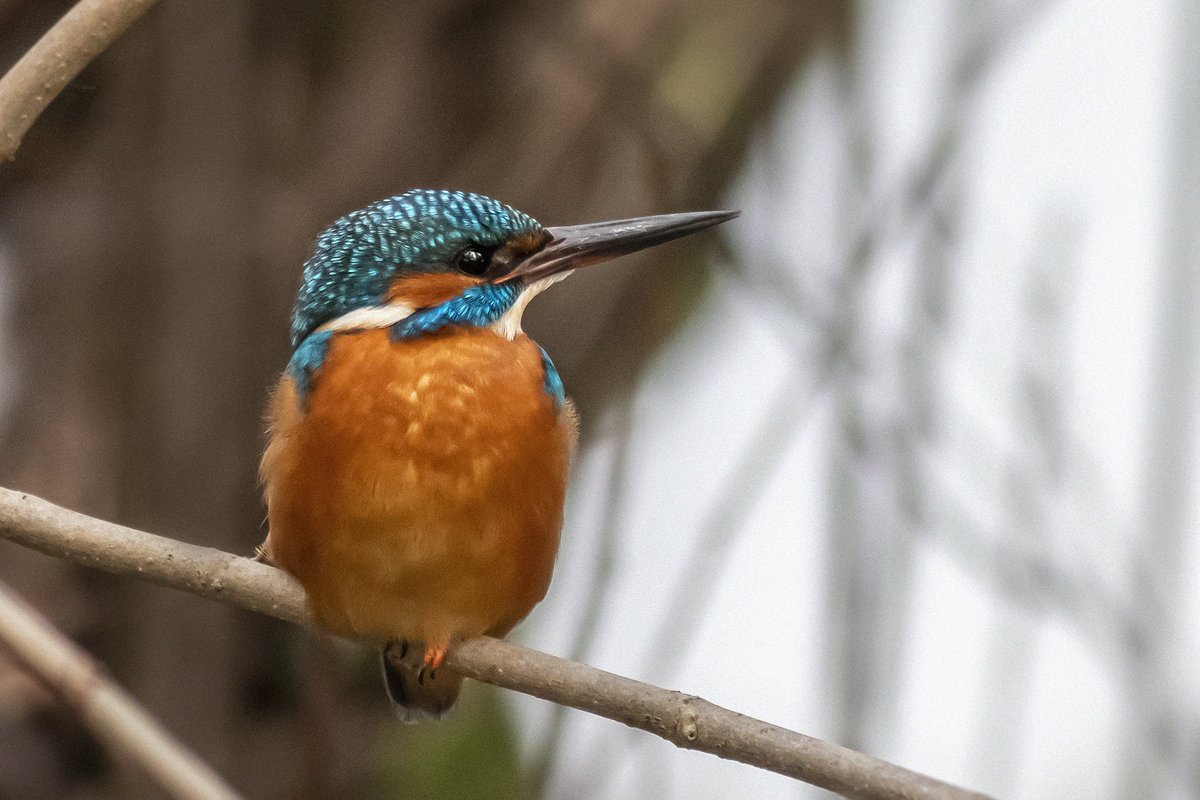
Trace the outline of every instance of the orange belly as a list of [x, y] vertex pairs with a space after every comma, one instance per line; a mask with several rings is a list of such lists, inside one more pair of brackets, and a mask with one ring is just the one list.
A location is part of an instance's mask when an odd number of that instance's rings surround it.
[[483, 329], [460, 329], [393, 343], [384, 329], [334, 335], [303, 410], [291, 378], [283, 377], [270, 406], [270, 439], [261, 468], [269, 514], [268, 556], [304, 584], [315, 619], [334, 633], [382, 642], [401, 637], [436, 644], [483, 634], [504, 635], [545, 595], [558, 547], [567, 470], [576, 432], [572, 410], [560, 410], [546, 392], [540, 350], [524, 335], [510, 341]]

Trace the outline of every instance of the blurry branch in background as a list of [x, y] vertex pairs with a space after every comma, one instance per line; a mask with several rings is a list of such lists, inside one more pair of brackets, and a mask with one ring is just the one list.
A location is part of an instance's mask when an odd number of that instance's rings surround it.
[[[859, 748], [886, 737], [895, 707], [895, 686], [907, 637], [912, 536], [923, 528], [927, 488], [920, 479], [917, 448], [932, 438], [932, 412], [936, 408], [938, 363], [946, 326], [945, 305], [953, 270], [948, 244], [938, 241], [954, 231], [956, 168], [972, 112], [997, 64], [1054, 0], [1034, 0], [981, 17], [961, 35], [954, 29], [944, 97], [928, 134], [897, 179], [884, 184], [869, 168], [848, 169], [845, 206], [860, 213], [845, 233], [840, 274], [831, 291], [836, 307], [829, 324], [830, 353], [841, 365], [827, 371], [834, 376], [838, 438], [830, 463], [832, 477], [828, 545], [828, 610], [833, 622], [826, 665], [839, 739]], [[918, 259], [913, 269], [913, 306], [898, 352], [881, 352], [870, 335], [873, 331], [868, 292], [884, 261], [881, 256], [902, 237], [916, 238], [931, 263]], [[869, 164], [877, 150], [867, 138], [880, 124], [870, 116], [869, 92], [853, 58], [845, 60], [842, 107], [850, 110], [846, 159], [852, 166]], [[886, 371], [895, 362], [899, 375]]]
[[[852, 798], [902, 800], [964, 800], [984, 797], [871, 757], [729, 711], [698, 698], [662, 689], [502, 641], [484, 637], [456, 644], [446, 662], [463, 675], [603, 716], [654, 734], [682, 748], [699, 750], [802, 780]], [[292, 579], [274, 568], [213, 549], [179, 542], [82, 515], [19, 492], [0, 488], [0, 537], [54, 556], [119, 574], [130, 575], [296, 623], [307, 621], [302, 588]]]
[[[575, 627], [575, 638], [568, 656], [571, 661], [585, 661], [590, 657], [599, 629], [615, 570], [628, 498], [627, 481], [629, 477], [628, 464], [632, 442], [633, 415], [636, 385], [618, 399], [609, 438], [614, 441], [614, 451], [610, 460], [604, 515], [595, 538], [597, 546], [589, 585], [583, 594], [584, 614]], [[538, 750], [530, 762], [528, 786], [531, 797], [542, 797], [547, 780], [556, 763], [563, 741], [568, 707], [559, 705], [554, 708], [549, 725]]]
[[139, 17], [154, 4], [155, 0], [81, 0], [30, 49], [0, 80], [0, 163], [12, 160], [25, 134], [45, 108], [84, 67], [118, 37]]
[[[1067, 448], [1067, 417], [1064, 398], [1069, 371], [1065, 305], [1077, 268], [1078, 234], [1070, 219], [1048, 214], [1043, 235], [1035, 239], [1020, 320], [1015, 327], [1019, 362], [1013, 418], [1015, 444], [1011, 458], [1001, 468], [999, 493], [1002, 497], [1000, 543], [1053, 562], [1062, 514], [1057, 513], [1065, 503], [1072, 464]], [[983, 717], [975, 734], [973, 762], [992, 773], [992, 786], [1007, 787], [1001, 794], [1015, 793], [1013, 765], [1018, 763], [1029, 727], [1038, 634], [1025, 609], [1009, 604], [1000, 604], [988, 635], [983, 675], [984, 696], [1003, 696], [1008, 700]], [[993, 569], [1004, 571], [1002, 563], [996, 562]]]
[[[1122, 665], [1145, 648], [1148, 634], [1135, 606], [1108, 582], [1097, 567], [1086, 560], [1064, 564], [1050, 548], [1005, 534], [997, 524], [989, 523], [978, 509], [987, 504], [951, 477], [958, 471], [936, 453], [925, 449], [921, 463], [923, 480], [938, 497], [939, 519], [930, 527], [935, 532], [933, 541], [979, 582], [998, 596], [1037, 613], [1058, 613], [1071, 622], [1104, 660]], [[1021, 467], [1016, 461], [1004, 464], [1004, 474], [1010, 479], [1009, 500], [1015, 492], [1027, 492], [1030, 488], [1012, 487], [1011, 480]]]
[[[569, 163], [595, 147], [594, 137], [616, 113], [629, 129], [639, 131], [649, 144], [652, 140], [649, 132], [655, 128], [665, 128], [680, 134], [680, 139], [694, 140], [692, 128], [658, 102], [653, 102], [656, 92], [654, 80], [678, 46], [679, 38], [670, 28], [677, 22], [668, 5], [657, 5], [642, 19], [622, 21], [622, 35], [634, 45], [628, 49], [641, 57], [637, 63], [618, 55], [608, 42], [601, 42], [596, 35], [580, 30], [578, 24], [569, 24], [558, 36], [546, 37], [537, 28], [529, 32], [527, 46], [541, 52], [553, 62], [555, 70], [586, 71], [584, 78], [591, 90], [584, 108], [575, 110], [564, 129], [557, 132], [550, 151], [531, 164], [521, 165], [526, 172], [523, 178], [532, 194], [545, 191]], [[594, 169], [600, 168], [599, 160], [591, 162]], [[583, 185], [592, 185], [599, 182], [591, 179]]]
[[685, 185], [683, 196], [707, 202], [716, 201], [741, 163], [741, 159], [732, 157], [756, 118], [751, 110], [765, 103], [768, 98], [780, 95], [791, 82], [799, 65], [811, 54], [812, 43], [805, 48], [796, 47], [796, 41], [811, 41], [806, 35], [807, 30], [841, 26], [844, 22], [823, 20], [824, 13], [849, 14], [844, 10], [830, 12], [819, 3], [793, 4], [800, 12], [787, 17], [782, 24], [763, 15], [758, 19], [751, 17], [737, 39], [732, 38], [733, 31], [721, 29], [724, 45], [719, 52], [738, 52], [752, 56], [751, 60], [724, 74], [715, 72], [707, 76], [707, 84], [723, 89], [719, 125], [714, 125], [713, 144], [698, 155], [697, 168], [689, 172], [690, 181]]
[[[713, 588], [718, 582], [741, 527], [738, 523], [749, 513], [768, 488], [771, 476], [788, 453], [796, 431], [807, 418], [817, 389], [809, 375], [794, 369], [784, 382], [764, 417], [765, 423], [752, 437], [733, 467], [728, 470], [724, 489], [710, 508], [689, 551], [688, 561], [680, 571], [678, 581], [665, 597], [658, 625], [650, 640], [655, 643], [638, 673], [657, 683], [670, 682], [688, 652], [688, 646], [715, 595]], [[572, 780], [569, 796], [580, 797], [597, 793], [616, 773], [615, 765], [622, 753], [622, 747], [634, 744], [628, 740], [620, 746], [609, 738], [593, 746], [589, 769]]]
[[[978, 99], [991, 70], [1009, 45], [1044, 14], [1056, 0], [1029, 0], [1015, 10], [1007, 9], [980, 27], [979, 39], [963, 47], [961, 60], [952, 70], [950, 97], [941, 110], [936, 124], [921, 150], [894, 183], [875, 193], [849, 234], [843, 252], [842, 281], [849, 280], [875, 263], [882, 250], [900, 234], [925, 236], [949, 201], [960, 199], [956, 193], [943, 191], [946, 177], [959, 150], [972, 104]], [[800, 317], [801, 324], [825, 329], [831, 346], [821, 355], [831, 368], [846, 357], [847, 334], [840, 307], [845, 304], [844, 286], [835, 287], [839, 294], [836, 308], [816, 301], [810, 288], [789, 284], [778, 270], [765, 280], [741, 260], [729, 259], [717, 263], [741, 281], [759, 285], [762, 300], [774, 307]], [[795, 259], [785, 253], [773, 253], [761, 262], [781, 264]], [[796, 276], [811, 274], [815, 265], [794, 263]], [[793, 337], [782, 327], [779, 332], [789, 346], [794, 344]], [[811, 352], [797, 352], [797, 360], [810, 358]], [[820, 274], [839, 275], [836, 269], [821, 269]]]
[[[1030, 0], [1016, 9], [1006, 9], [979, 26], [974, 39], [959, 48], [958, 60], [951, 66], [947, 97], [921, 150], [896, 182], [875, 193], [875, 200], [868, 204], [844, 251], [848, 279], [871, 266], [884, 247], [900, 233], [910, 233], [919, 226], [926, 226], [918, 232], [927, 236], [930, 217], [943, 210], [947, 200], [960, 198], [942, 191], [969, 126], [968, 121], [973, 106], [978, 100], [995, 65], [1020, 35], [1038, 19], [1056, 0]], [[853, 130], [871, 130], [868, 120], [859, 120], [848, 126]]]
[[[843, 499], [831, 505], [848, 513], [832, 522], [840, 530], [830, 536], [831, 576], [830, 608], [840, 622], [827, 669], [831, 679], [845, 684], [832, 690], [843, 717], [841, 739], [857, 745], [865, 741], [870, 723], [887, 714], [905, 625], [908, 537], [921, 527], [926, 490], [916, 465], [918, 448], [931, 438], [930, 409], [934, 398], [939, 339], [945, 336], [945, 298], [951, 278], [948, 253], [939, 253], [942, 263], [918, 267], [915, 315], [906, 341], [901, 341], [901, 389], [897, 407], [883, 420], [857, 410], [866, 381], [879, 377], [870, 372], [870, 344], [861, 339], [864, 289], [878, 272], [881, 254], [903, 235], [942, 249], [956, 194], [950, 184], [970, 114], [997, 62], [1054, 1], [1032, 0], [1015, 8], [995, 12], [968, 30], [949, 69], [947, 98], [938, 112], [930, 133], [898, 177], [882, 185], [864, 169], [849, 176], [847, 207], [858, 213], [841, 237], [839, 264], [816, 270], [787, 256], [754, 260], [755, 269], [739, 268], [735, 273], [757, 285], [764, 301], [785, 312], [826, 340], [814, 361], [812, 347], [797, 347], [790, 331], [783, 337], [800, 362], [816, 373], [812, 394], [833, 378], [837, 385], [845, 442], [835, 473], [844, 476]], [[864, 103], [854, 99], [841, 105], [853, 109], [844, 128], [850, 135], [848, 163], [869, 162], [873, 149], [860, 135], [875, 128]], [[882, 477], [887, 483], [866, 486], [861, 475], [881, 477], [875, 465], [889, 455], [897, 470]], [[832, 276], [828, 290], [817, 292], [800, 281], [814, 272]], [[796, 265], [792, 277], [771, 269], [766, 280], [757, 273], [790, 261]], [[891, 519], [904, 527], [889, 534], [884, 548], [879, 540]], [[840, 91], [857, 96], [861, 79], [851, 79]]]
[[1200, 182], [1200, 81], [1196, 81], [1196, 64], [1200, 54], [1200, 4], [1184, 0], [1170, 4], [1168, 62], [1171, 89], [1166, 101], [1163, 207], [1162, 266], [1153, 300], [1148, 398], [1145, 403], [1146, 437], [1136, 524], [1139, 535], [1134, 551], [1134, 601], [1145, 623], [1144, 648], [1130, 665], [1126, 716], [1121, 747], [1123, 772], [1120, 798], [1200, 794], [1200, 730], [1195, 701], [1182, 703], [1196, 659], [1179, 610], [1188, 600], [1185, 566], [1195, 537], [1196, 435], [1200, 320], [1200, 285], [1196, 277], [1200, 261], [1200, 196], [1195, 189]]
[[[939, 191], [960, 150], [963, 137], [968, 130], [970, 116], [996, 66], [1020, 36], [1044, 16], [1057, 0], [1028, 0], [1015, 8], [1007, 7], [982, 17], [972, 39], [959, 49], [959, 58], [951, 67], [947, 97], [923, 146], [896, 183], [875, 194], [850, 238], [845, 258], [850, 271], [866, 268], [897, 233], [908, 233], [935, 208], [940, 196]], [[870, 120], [856, 120], [850, 124], [870, 129]]]
[[654, 650], [643, 664], [642, 673], [657, 681], [671, 680], [687, 653], [689, 643], [716, 595], [712, 588], [719, 583], [742, 522], [769, 488], [771, 478], [789, 452], [797, 431], [808, 417], [823, 381], [800, 370], [794, 370], [785, 378], [763, 416], [764, 422], [743, 448], [740, 456], [727, 471], [724, 486], [699, 527], [699, 532], [689, 550], [690, 556], [675, 587], [664, 600], [665, 611], [653, 636]]
[[[892, 201], [899, 233], [915, 234], [918, 247], [912, 272], [912, 301], [897, 345], [894, 418], [866, 433], [894, 465], [888, 490], [895, 526], [889, 541], [866, 544], [882, 574], [865, 576], [865, 584], [879, 600], [879, 615], [870, 629], [850, 632], [847, 663], [865, 662], [871, 665], [856, 673], [862, 678], [874, 671], [873, 685], [860, 687], [852, 697], [874, 709], [876, 730], [891, 723], [882, 716], [891, 712], [908, 635], [914, 537], [929, 528], [929, 503], [934, 494], [922, 481], [921, 450], [937, 436], [936, 426], [944, 401], [939, 386], [941, 366], [949, 336], [949, 305], [957, 268], [957, 244], [960, 240], [964, 190], [962, 169], [956, 169], [964, 137], [970, 132], [970, 115], [1000, 60], [1055, 0], [1030, 0], [981, 16], [972, 4], [958, 4], [948, 19], [949, 63], [944, 97], [934, 119], [933, 128]], [[850, 271], [871, 269], [855, 259], [876, 259], [889, 237], [885, 229], [873, 229], [869, 218], [850, 247]], [[866, 718], [858, 720], [850, 741], [864, 741]], [[875, 643], [874, 653], [864, 652], [861, 642]], [[867, 505], [878, 508], [877, 499]]]
[[[860, 531], [831, 534], [830, 548], [837, 548], [866, 534], [850, 561], [859, 596], [845, 605], [849, 628], [843, 638], [842, 666], [856, 665], [848, 674], [843, 712], [843, 741], [866, 747], [872, 732], [889, 731], [908, 636], [914, 537], [929, 529], [929, 503], [936, 495], [922, 482], [922, 449], [937, 437], [936, 424], [944, 409], [939, 383], [950, 324], [948, 307], [955, 278], [963, 201], [963, 170], [959, 167], [963, 141], [971, 129], [971, 113], [999, 62], [1056, 0], [1028, 0], [1014, 7], [1002, 7], [982, 16], [972, 4], [958, 4], [947, 19], [949, 60], [945, 88], [929, 134], [900, 183], [884, 196], [884, 214], [860, 225], [848, 249], [846, 305], [859, 307], [863, 273], [875, 273], [880, 252], [899, 235], [913, 235], [919, 244], [911, 273], [911, 300], [895, 358], [896, 374], [884, 378], [896, 401], [882, 421], [865, 414], [851, 421], [847, 447], [857, 449], [853, 476], [860, 503]], [[867, 383], [874, 375], [848, 376], [855, 384], [849, 409], [880, 391]], [[873, 459], [892, 463], [883, 487], [863, 480]], [[993, 747], [987, 757], [1004, 761], [1003, 748]], [[851, 129], [872, 130], [872, 125], [851, 125]], [[983, 747], [1009, 739], [986, 739]], [[855, 341], [852, 331], [843, 338]]]
[[169, 796], [183, 800], [235, 800], [238, 796], [215, 772], [179, 743], [151, 717], [121, 688], [104, 676], [100, 666], [52, 626], [7, 586], [0, 582], [0, 646], [10, 651], [16, 659], [67, 705], [73, 709], [90, 729], [116, 753], [125, 756], [155, 781]]

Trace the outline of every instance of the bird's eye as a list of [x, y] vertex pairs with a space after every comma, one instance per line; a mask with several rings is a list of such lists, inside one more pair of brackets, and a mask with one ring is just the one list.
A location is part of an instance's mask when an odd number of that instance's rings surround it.
[[453, 265], [463, 273], [474, 276], [482, 276], [487, 270], [490, 263], [490, 254], [479, 246], [470, 246], [457, 253], [453, 260]]

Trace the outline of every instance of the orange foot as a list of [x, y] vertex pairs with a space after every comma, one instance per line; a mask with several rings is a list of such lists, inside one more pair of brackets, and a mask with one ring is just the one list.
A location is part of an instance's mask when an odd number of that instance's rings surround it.
[[416, 677], [418, 684], [423, 685], [429, 680], [436, 680], [436, 671], [444, 664], [448, 649], [448, 643], [437, 645], [431, 645], [405, 640], [393, 640], [384, 647], [386, 657]]
[[445, 661], [447, 650], [447, 645], [428, 645], [424, 647], [423, 659], [417, 673], [418, 684], [424, 685], [427, 677], [431, 681], [436, 679], [436, 671]]
[[426, 645], [424, 655], [424, 663], [431, 669], [437, 669], [444, 663], [447, 653], [447, 646], [443, 644], [435, 646], [430, 645]]

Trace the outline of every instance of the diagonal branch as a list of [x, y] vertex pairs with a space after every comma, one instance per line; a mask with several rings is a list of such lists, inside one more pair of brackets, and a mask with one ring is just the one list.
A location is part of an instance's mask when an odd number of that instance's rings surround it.
[[19, 663], [23, 665], [66, 703], [78, 711], [80, 717], [99, 738], [140, 766], [169, 796], [183, 800], [236, 800], [239, 796], [209, 767], [182, 746], [135, 702], [122, 688], [106, 678], [94, 660], [59, 632], [7, 586], [0, 582], [0, 645], [11, 651]]
[[153, 5], [156, 0], [81, 0], [32, 47], [0, 80], [0, 163], [12, 160], [25, 134], [38, 117], [62, 90], [94, 58], [105, 49], [139, 17]]
[[[457, 644], [448, 655], [448, 664], [465, 676], [593, 713], [654, 734], [682, 748], [699, 750], [792, 777], [850, 797], [866, 800], [979, 800], [983, 796], [854, 751], [745, 716], [695, 697], [663, 689], [503, 641], [485, 637]], [[302, 588], [277, 569], [217, 550], [187, 544], [82, 515], [26, 494], [0, 488], [0, 536], [47, 554], [119, 574], [130, 575], [296, 623], [307, 621]]]

